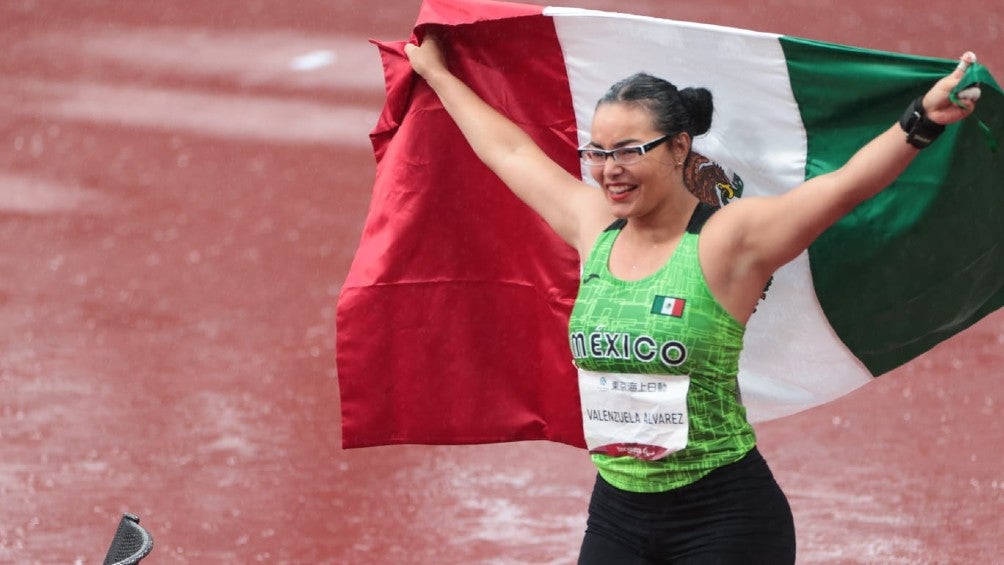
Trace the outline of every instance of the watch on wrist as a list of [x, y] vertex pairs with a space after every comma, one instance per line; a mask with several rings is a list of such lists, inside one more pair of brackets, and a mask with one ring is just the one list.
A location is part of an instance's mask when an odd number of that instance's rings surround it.
[[945, 130], [945, 126], [932, 121], [927, 118], [922, 103], [923, 97], [918, 97], [908, 107], [900, 119], [900, 125], [906, 134], [906, 142], [919, 149], [926, 148]]

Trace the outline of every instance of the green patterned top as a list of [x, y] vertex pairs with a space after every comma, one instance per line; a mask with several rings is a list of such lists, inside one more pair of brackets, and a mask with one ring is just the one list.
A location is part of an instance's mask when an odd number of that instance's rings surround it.
[[616, 279], [607, 268], [613, 242], [621, 232], [622, 224], [612, 226], [600, 236], [584, 266], [579, 292], [570, 320], [570, 341], [576, 365], [583, 370], [611, 373], [691, 375], [686, 400], [689, 422], [686, 447], [656, 461], [593, 453], [593, 459], [602, 477], [615, 487], [634, 492], [661, 492], [693, 483], [716, 468], [739, 460], [756, 445], [755, 435], [739, 397], [737, 374], [744, 329], [710, 293], [698, 261], [698, 234], [687, 231], [668, 262], [657, 272], [637, 282]]

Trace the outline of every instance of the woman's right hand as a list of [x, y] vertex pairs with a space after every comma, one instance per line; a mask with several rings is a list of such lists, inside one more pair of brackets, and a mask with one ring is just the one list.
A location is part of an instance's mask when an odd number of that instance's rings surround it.
[[[427, 32], [418, 45], [409, 42], [403, 47], [413, 69], [437, 95], [443, 107], [457, 125], [478, 158], [521, 200], [539, 214], [564, 241], [581, 252], [583, 246], [578, 242], [588, 240], [590, 246], [595, 235], [584, 236], [583, 214], [588, 212], [589, 225], [597, 224], [596, 234], [612, 221], [603, 196], [600, 192], [585, 184], [551, 159], [522, 128], [485, 101], [470, 87], [449, 70], [443, 48], [450, 48], [443, 35]], [[485, 88], [498, 88], [505, 85], [500, 77], [480, 84]]]
[[447, 66], [437, 38], [433, 33], [427, 33], [420, 45], [410, 43], [405, 46], [405, 53], [409, 60], [414, 71], [421, 76], [428, 80], [431, 75], [440, 72], [447, 71]]

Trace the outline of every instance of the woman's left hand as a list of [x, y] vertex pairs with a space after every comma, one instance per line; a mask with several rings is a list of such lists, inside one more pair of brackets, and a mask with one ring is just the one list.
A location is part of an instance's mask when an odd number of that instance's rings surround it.
[[945, 125], [959, 121], [971, 114], [979, 97], [979, 91], [978, 87], [966, 89], [959, 94], [958, 99], [962, 107], [951, 100], [950, 94], [958, 85], [970, 65], [976, 62], [976, 56], [971, 52], [966, 52], [961, 56], [959, 64], [953, 72], [940, 80], [925, 94], [922, 104], [927, 118], [934, 122]]

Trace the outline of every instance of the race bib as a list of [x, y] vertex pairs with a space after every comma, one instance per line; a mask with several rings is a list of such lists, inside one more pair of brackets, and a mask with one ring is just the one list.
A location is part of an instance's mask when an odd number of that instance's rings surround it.
[[689, 375], [650, 375], [595, 372], [579, 369], [579, 387], [586, 444], [590, 452], [614, 456], [628, 456], [643, 460], [657, 460], [686, 447], [689, 429], [687, 398], [690, 381]]

